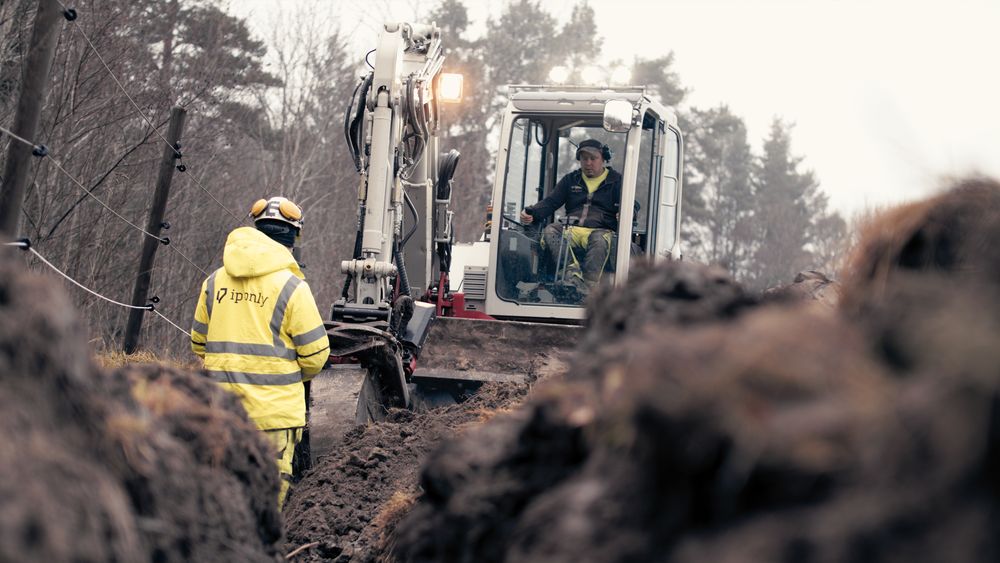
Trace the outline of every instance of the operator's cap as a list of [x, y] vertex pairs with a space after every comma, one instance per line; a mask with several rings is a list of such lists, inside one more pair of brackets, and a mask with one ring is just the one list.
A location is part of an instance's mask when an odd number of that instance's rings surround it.
[[581, 153], [586, 152], [602, 158], [604, 157], [603, 147], [604, 147], [603, 143], [594, 139], [587, 139], [579, 143], [577, 150], [576, 157], [578, 160]]

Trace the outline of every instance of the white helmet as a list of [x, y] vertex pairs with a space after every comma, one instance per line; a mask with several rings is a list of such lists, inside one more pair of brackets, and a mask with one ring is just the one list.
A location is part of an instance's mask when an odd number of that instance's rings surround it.
[[249, 216], [253, 218], [255, 223], [265, 219], [276, 220], [287, 223], [301, 230], [303, 225], [303, 213], [300, 207], [287, 198], [278, 196], [267, 199], [260, 199], [253, 204], [250, 211]]

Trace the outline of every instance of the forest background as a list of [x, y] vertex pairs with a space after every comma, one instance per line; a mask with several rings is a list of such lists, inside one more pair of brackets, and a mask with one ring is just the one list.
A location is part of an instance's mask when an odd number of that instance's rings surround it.
[[[134, 285], [144, 234], [129, 224], [145, 225], [171, 107], [178, 104], [188, 110], [182, 145], [186, 171], [175, 175], [166, 217], [170, 244], [157, 253], [150, 294], [159, 297], [158, 311], [181, 326], [188, 327], [202, 279], [221, 264], [222, 246], [229, 231], [246, 223], [246, 210], [255, 199], [280, 193], [299, 203], [307, 212], [302, 247], [307, 276], [324, 315], [341, 290], [340, 261], [350, 256], [354, 240], [357, 176], [343, 136], [344, 113], [360, 76], [368, 70], [364, 51], [356, 53], [333, 15], [334, 26], [322, 18], [300, 18], [269, 37], [256, 37], [245, 19], [222, 2], [183, 0], [82, 0], [73, 6], [79, 17], [62, 28], [36, 143], [47, 145], [53, 158], [33, 160], [19, 231], [38, 252], [80, 284], [119, 301], [127, 301]], [[832, 272], [850, 235], [846, 220], [832, 209], [814, 174], [792, 150], [792, 125], [776, 118], [764, 140], [751, 142], [743, 119], [724, 105], [702, 108], [684, 104], [689, 89], [673, 69], [673, 54], [647, 58], [637, 52], [632, 60], [605, 63], [630, 69], [633, 84], [645, 84], [665, 105], [677, 107], [685, 144], [683, 208], [684, 259], [720, 264], [750, 288], [761, 289], [789, 281], [806, 268]], [[492, 184], [497, 129], [508, 83], [546, 83], [552, 66], [583, 69], [587, 61], [601, 60], [602, 34], [586, 1], [576, 3], [569, 18], [558, 18], [536, 0], [512, 0], [474, 36], [463, 0], [444, 0], [428, 6], [424, 19], [442, 27], [447, 71], [465, 75], [464, 102], [442, 109], [441, 150], [458, 149], [462, 155], [452, 196], [457, 239], [468, 243], [480, 237]], [[0, 124], [8, 128], [13, 119], [37, 1], [0, 0]], [[73, 295], [97, 348], [120, 348], [128, 310], [74, 288]], [[161, 319], [147, 315], [141, 341], [156, 352], [183, 353], [187, 337]], [[0, 162], [10, 139], [0, 138]]]

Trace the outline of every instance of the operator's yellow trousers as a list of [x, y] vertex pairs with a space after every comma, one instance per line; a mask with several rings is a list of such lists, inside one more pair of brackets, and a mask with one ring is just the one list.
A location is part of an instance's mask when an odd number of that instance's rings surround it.
[[297, 444], [301, 441], [303, 428], [290, 428], [286, 429], [265, 430], [264, 434], [272, 446], [279, 472], [280, 486], [278, 501], [279, 510], [282, 508], [292, 479], [292, 468], [294, 452]]
[[[613, 233], [607, 229], [572, 226], [565, 227], [560, 223], [551, 223], [545, 228], [540, 242], [553, 270], [558, 275], [561, 269], [568, 281], [585, 281], [592, 286], [599, 282], [609, 260]], [[560, 253], [567, 251], [565, 263]]]

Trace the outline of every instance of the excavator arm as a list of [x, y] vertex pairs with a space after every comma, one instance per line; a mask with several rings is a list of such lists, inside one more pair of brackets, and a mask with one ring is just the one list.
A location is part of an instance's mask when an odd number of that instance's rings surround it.
[[342, 270], [351, 280], [342, 304], [370, 310], [373, 316], [384, 317], [393, 297], [389, 281], [401, 274], [394, 263], [396, 251], [402, 241], [403, 207], [407, 196], [404, 186], [420, 188], [433, 182], [433, 170], [428, 167], [425, 159], [430, 145], [436, 145], [437, 103], [433, 91], [433, 83], [443, 64], [439, 31], [431, 26], [402, 23], [386, 25], [375, 53], [375, 65], [370, 75], [363, 80], [364, 90], [355, 98], [356, 105], [365, 104], [353, 112], [359, 122], [348, 129], [349, 145], [355, 150], [354, 159], [360, 173], [358, 197], [359, 211], [358, 242], [354, 259], [342, 262]]
[[[354, 255], [340, 264], [345, 277], [341, 298], [334, 303], [328, 328], [333, 354], [339, 361], [359, 361], [367, 372], [366, 387], [370, 411], [392, 407], [404, 408], [411, 405], [407, 383], [419, 347], [435, 307], [415, 301], [410, 293], [427, 290], [435, 278], [434, 266], [440, 267], [441, 244], [451, 245], [450, 196], [442, 198], [438, 178], [437, 159], [438, 93], [443, 57], [439, 30], [435, 26], [409, 23], [386, 23], [380, 35], [371, 72], [361, 79], [345, 118], [345, 132], [359, 176], [357, 228]], [[417, 288], [411, 287], [405, 257], [410, 257]], [[373, 418], [374, 412], [362, 412], [359, 406], [359, 419]], [[437, 256], [431, 251], [437, 245]]]

